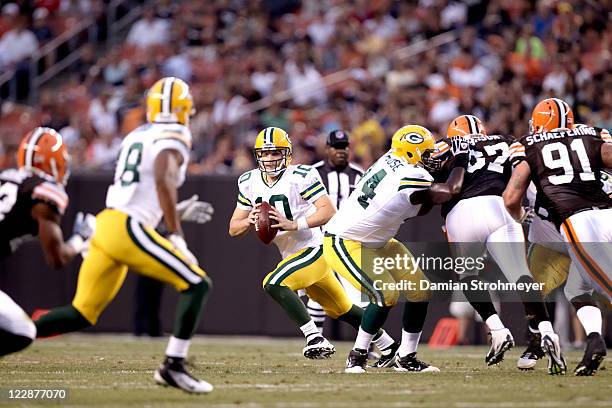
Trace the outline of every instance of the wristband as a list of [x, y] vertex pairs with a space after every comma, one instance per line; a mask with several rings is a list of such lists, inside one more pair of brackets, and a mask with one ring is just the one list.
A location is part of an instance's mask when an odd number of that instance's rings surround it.
[[297, 230], [303, 230], [310, 229], [307, 220], [305, 216], [303, 216], [297, 219]]

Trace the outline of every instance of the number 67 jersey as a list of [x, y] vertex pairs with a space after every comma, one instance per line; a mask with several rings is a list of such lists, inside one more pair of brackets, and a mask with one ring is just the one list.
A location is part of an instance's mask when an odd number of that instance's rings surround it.
[[548, 211], [550, 218], [558, 229], [564, 221], [574, 214], [586, 210], [597, 208], [603, 209], [612, 207], [612, 200], [602, 189], [601, 173], [603, 165], [601, 159], [601, 148], [608, 131], [600, 131], [588, 125], [580, 128], [568, 129], [560, 129], [550, 132], [532, 134], [525, 136], [511, 148], [511, 160], [515, 165], [518, 161], [526, 160], [531, 170], [531, 177], [538, 191], [538, 199], [543, 207]]
[[191, 133], [188, 128], [180, 124], [151, 123], [139, 127], [126, 136], [122, 143], [121, 150], [116, 167], [114, 182], [108, 189], [106, 200], [106, 207], [124, 212], [139, 222], [154, 229], [161, 220], [163, 213], [158, 199], [154, 175], [154, 163], [159, 153], [166, 149], [172, 149], [178, 151], [183, 157], [183, 162], [180, 169], [178, 187], [184, 183], [192, 141]]

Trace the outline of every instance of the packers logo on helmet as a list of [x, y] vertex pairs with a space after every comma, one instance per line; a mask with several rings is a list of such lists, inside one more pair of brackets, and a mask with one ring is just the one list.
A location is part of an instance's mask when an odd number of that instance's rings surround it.
[[563, 100], [556, 98], [548, 98], [539, 102], [533, 110], [529, 125], [529, 133], [540, 133], [550, 131], [557, 129], [572, 129], [574, 125], [574, 115], [569, 105]]
[[289, 166], [291, 160], [292, 150], [292, 145], [288, 135], [283, 129], [276, 127], [268, 127], [263, 130], [257, 135], [253, 152], [259, 168], [261, 172], [271, 176], [277, 176]]
[[473, 115], [461, 115], [451, 121], [447, 130], [447, 137], [466, 136], [476, 134], [486, 135], [487, 133], [485, 128], [481, 120], [477, 117]]
[[419, 125], [407, 125], [397, 130], [392, 137], [391, 152], [395, 155], [415, 165], [421, 165], [429, 170], [437, 170], [441, 164], [440, 160], [432, 157], [435, 150], [435, 141], [433, 136], [429, 130]]
[[150, 123], [179, 123], [188, 126], [190, 117], [195, 113], [192, 96], [190, 92], [189, 87], [183, 80], [173, 77], [167, 77], [159, 80], [148, 90], [146, 97], [146, 109], [147, 121]]

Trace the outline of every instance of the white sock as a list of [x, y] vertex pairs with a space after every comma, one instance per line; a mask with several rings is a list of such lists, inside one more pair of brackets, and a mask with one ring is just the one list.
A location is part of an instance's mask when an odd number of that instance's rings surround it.
[[580, 308], [577, 312], [577, 316], [581, 323], [587, 335], [594, 332], [602, 335], [602, 315], [600, 310], [596, 307], [588, 305]]
[[402, 340], [398, 352], [399, 356], [403, 357], [411, 353], [416, 352], [420, 338], [422, 332], [414, 333], [409, 333], [402, 329]]
[[491, 331], [504, 329], [505, 327], [500, 318], [498, 314], [494, 314], [487, 318], [485, 322], [487, 326]]
[[166, 356], [171, 357], [186, 358], [189, 348], [190, 344], [190, 340], [186, 340], [177, 338], [173, 336], [170, 336], [168, 344], [166, 350]]
[[365, 331], [360, 327], [358, 333], [354, 346], [354, 349], [359, 349], [368, 350], [374, 336], [374, 334], [371, 334]]
[[319, 330], [313, 320], [310, 320], [309, 322], [300, 327], [300, 329], [303, 333], [307, 341], [308, 341], [313, 337], [320, 336], [321, 334]]
[[381, 336], [374, 340], [374, 338], [372, 341], [376, 346], [381, 351], [386, 349], [392, 345], [395, 342], [394, 339], [383, 330], [383, 332]]
[[552, 325], [550, 321], [543, 321], [538, 324], [538, 328], [540, 332], [544, 335], [547, 334], [554, 333], [554, 331]]

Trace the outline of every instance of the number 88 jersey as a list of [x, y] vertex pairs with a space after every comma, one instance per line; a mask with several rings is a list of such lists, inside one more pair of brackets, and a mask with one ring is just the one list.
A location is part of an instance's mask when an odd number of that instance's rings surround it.
[[[314, 204], [319, 198], [328, 194], [321, 180], [318, 171], [311, 166], [303, 165], [290, 165], [277, 179], [271, 186], [264, 181], [262, 172], [257, 168], [242, 174], [238, 180], [238, 188], [237, 207], [243, 210], [250, 211], [256, 203], [267, 202], [274, 207], [285, 217], [290, 220], [296, 220], [301, 217], [310, 215], [316, 211]], [[273, 241], [279, 249], [283, 258], [308, 247], [316, 247], [322, 244], [322, 233], [319, 227], [304, 230], [292, 231], [279, 231]]]
[[179, 173], [178, 187], [183, 184], [189, 159], [192, 137], [188, 128], [180, 124], [172, 124], [152, 123], [139, 127], [126, 136], [121, 145], [121, 150], [116, 167], [114, 182], [108, 189], [106, 200], [106, 207], [111, 208], [124, 212], [144, 225], [155, 228], [161, 220], [163, 213], [158, 200], [154, 174], [154, 164], [158, 154], [163, 150], [170, 149], [178, 151], [184, 158]]
[[522, 160], [526, 160], [531, 170], [531, 178], [537, 188], [539, 204], [546, 209], [552, 222], [559, 228], [565, 219], [583, 210], [594, 208], [612, 208], [612, 200], [602, 189], [601, 171], [603, 166], [601, 159], [602, 132], [593, 127], [585, 126], [580, 128], [570, 129], [559, 129], [552, 132], [537, 133], [525, 136], [517, 143], [511, 147], [511, 159], [515, 165]]

